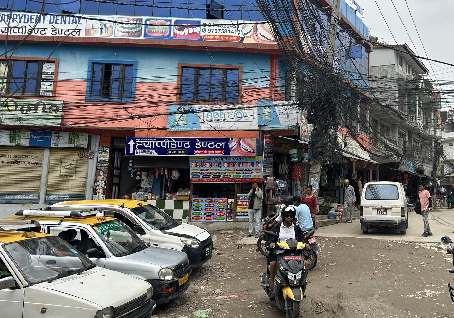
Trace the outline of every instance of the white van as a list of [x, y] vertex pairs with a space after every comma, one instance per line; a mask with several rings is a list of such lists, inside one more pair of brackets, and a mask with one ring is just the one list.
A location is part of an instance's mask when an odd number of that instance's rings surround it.
[[66, 318], [149, 317], [156, 305], [152, 298], [153, 290], [150, 284], [141, 279], [121, 273], [98, 267], [87, 258], [59, 238], [40, 233], [17, 231], [5, 231], [3, 224], [0, 224], [0, 318], [38, 318], [42, 317], [55, 318]]
[[408, 227], [408, 216], [407, 201], [404, 188], [402, 184], [397, 182], [379, 181], [375, 182], [370, 182], [365, 184], [361, 197], [360, 218], [361, 228], [363, 233], [368, 233], [370, 228], [377, 227], [391, 227], [399, 230], [401, 234], [405, 234]]

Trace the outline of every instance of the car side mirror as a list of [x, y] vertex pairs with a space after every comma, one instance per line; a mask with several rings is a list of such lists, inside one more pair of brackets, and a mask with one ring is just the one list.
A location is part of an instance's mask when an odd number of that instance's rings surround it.
[[451, 238], [448, 236], [444, 236], [441, 238], [441, 242], [446, 245], [451, 244], [452, 242]]
[[102, 251], [98, 248], [91, 248], [87, 250], [86, 255], [89, 258], [104, 258], [105, 256], [104, 252]]
[[7, 278], [0, 279], [0, 290], [7, 289], [12, 289], [16, 287], [16, 282], [14, 278], [10, 276], [11, 277], [5, 277]]

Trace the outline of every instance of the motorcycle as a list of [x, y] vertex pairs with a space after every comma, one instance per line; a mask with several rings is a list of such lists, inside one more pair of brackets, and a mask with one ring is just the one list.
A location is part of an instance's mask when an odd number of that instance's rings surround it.
[[[280, 213], [278, 213], [268, 217], [264, 219], [263, 229], [257, 240], [257, 249], [263, 256], [267, 257], [271, 251], [270, 246], [272, 237], [275, 233], [267, 231], [274, 225], [276, 219]], [[316, 240], [315, 231], [311, 230], [313, 231], [305, 232], [305, 236], [304, 243], [309, 246], [307, 253], [307, 270], [311, 270], [315, 268], [318, 260], [318, 253], [320, 252], [320, 248]]]
[[[294, 239], [290, 239], [285, 242], [278, 242], [275, 247], [277, 258], [277, 270], [274, 283], [273, 291], [269, 285], [270, 274], [267, 266], [267, 272], [261, 275], [261, 284], [269, 298], [273, 301], [277, 308], [285, 313], [286, 318], [298, 318], [300, 314], [300, 304], [305, 295], [307, 283], [307, 272], [305, 268], [305, 257], [304, 253], [307, 246], [302, 242], [298, 242]], [[272, 235], [275, 233], [268, 233]]]
[[[447, 245], [447, 253], [452, 255], [452, 259], [453, 265], [454, 266], [454, 244], [454, 243], [449, 236], [445, 236], [441, 238], [442, 243], [446, 245]], [[448, 284], [448, 288], [451, 300], [454, 302], [454, 288], [449, 282]], [[449, 270], [450, 274], [454, 274], [454, 267]]]

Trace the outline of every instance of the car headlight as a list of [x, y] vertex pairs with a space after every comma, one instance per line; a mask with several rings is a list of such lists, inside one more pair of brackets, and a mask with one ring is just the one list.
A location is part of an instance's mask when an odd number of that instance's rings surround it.
[[159, 271], [158, 275], [159, 279], [164, 280], [172, 280], [173, 278], [173, 273], [172, 269], [168, 268], [163, 268]]
[[148, 300], [152, 298], [153, 294], [153, 287], [151, 286], [147, 289], [146, 296], [146, 300]]
[[184, 244], [190, 246], [192, 248], [198, 248], [200, 245], [200, 241], [196, 239], [188, 238], [183, 238], [181, 239]]
[[114, 316], [114, 311], [113, 307], [108, 307], [101, 310], [98, 310], [95, 316], [95, 318], [113, 318]]

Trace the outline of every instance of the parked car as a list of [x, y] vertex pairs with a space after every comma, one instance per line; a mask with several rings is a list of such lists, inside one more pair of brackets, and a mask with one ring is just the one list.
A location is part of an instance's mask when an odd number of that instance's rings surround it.
[[161, 248], [149, 247], [126, 225], [113, 217], [96, 216], [96, 212], [90, 211], [86, 212], [80, 211], [56, 211], [24, 210], [16, 213], [15, 219], [35, 220], [40, 223], [42, 231], [48, 234], [56, 235], [65, 240], [80, 252], [88, 257], [98, 266], [126, 273], [143, 279], [150, 283], [154, 289], [153, 297], [158, 304], [167, 303], [183, 294], [187, 289], [189, 285], [190, 268], [188, 259], [185, 253]]
[[407, 201], [403, 185], [397, 182], [379, 181], [381, 182], [370, 182], [365, 184], [361, 197], [360, 216], [361, 229], [363, 233], [368, 233], [369, 230], [374, 227], [380, 227], [384, 228], [389, 227], [397, 229], [403, 234], [405, 234], [408, 227], [408, 214]]
[[143, 201], [134, 200], [112, 199], [110, 200], [95, 200], [73, 201], [67, 201], [55, 204], [48, 208], [53, 209], [60, 209], [64, 208], [73, 210], [75, 209], [102, 208], [105, 214], [112, 216], [122, 221], [132, 228], [143, 240], [152, 246], [172, 249], [185, 252], [188, 256], [192, 268], [197, 268], [210, 259], [212, 255], [213, 243], [211, 235], [205, 230], [192, 224], [182, 224], [176, 221], [166, 213], [158, 208]]
[[156, 305], [152, 298], [153, 290], [150, 284], [140, 279], [118, 272], [99, 267], [60, 238], [40, 233], [5, 230], [4, 224], [0, 220], [0, 254], [0, 289], [1, 317], [10, 318], [37, 318], [41, 317], [56, 318], [66, 318], [149, 317]]

